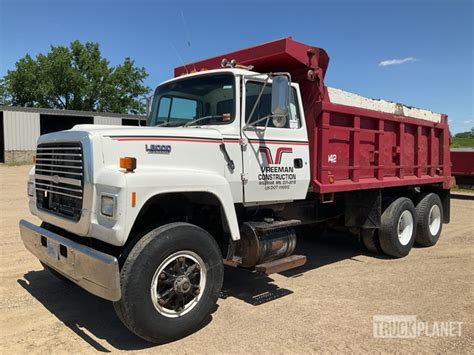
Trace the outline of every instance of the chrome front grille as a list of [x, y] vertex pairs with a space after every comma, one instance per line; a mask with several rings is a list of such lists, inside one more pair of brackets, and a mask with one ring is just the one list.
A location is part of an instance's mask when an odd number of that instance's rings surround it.
[[38, 208], [67, 218], [76, 221], [80, 219], [82, 211], [84, 194], [84, 178], [83, 149], [81, 143], [77, 142], [66, 143], [42, 143], [38, 145], [36, 155], [35, 177], [36, 199]]

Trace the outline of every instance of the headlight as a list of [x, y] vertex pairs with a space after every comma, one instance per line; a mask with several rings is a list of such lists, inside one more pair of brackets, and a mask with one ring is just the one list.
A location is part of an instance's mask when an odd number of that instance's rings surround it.
[[115, 213], [115, 203], [116, 199], [114, 195], [105, 194], [101, 194], [101, 214], [108, 217], [113, 217]]
[[27, 190], [28, 196], [33, 197], [35, 192], [34, 182], [30, 181], [28, 181], [27, 186]]

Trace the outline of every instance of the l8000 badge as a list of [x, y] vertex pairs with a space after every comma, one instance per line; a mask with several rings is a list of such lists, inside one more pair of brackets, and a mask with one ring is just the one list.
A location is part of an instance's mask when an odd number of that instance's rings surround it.
[[171, 147], [170, 145], [166, 145], [150, 144], [151, 145], [146, 144], [145, 147], [147, 153], [158, 154], [169, 154], [171, 151]]

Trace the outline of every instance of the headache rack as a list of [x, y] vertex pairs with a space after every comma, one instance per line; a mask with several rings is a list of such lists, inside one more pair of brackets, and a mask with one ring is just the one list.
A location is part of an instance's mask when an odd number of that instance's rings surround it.
[[79, 220], [82, 213], [84, 193], [84, 171], [83, 150], [81, 142], [66, 143], [42, 143], [38, 145], [36, 154], [35, 177], [36, 198], [37, 208], [75, 221]]

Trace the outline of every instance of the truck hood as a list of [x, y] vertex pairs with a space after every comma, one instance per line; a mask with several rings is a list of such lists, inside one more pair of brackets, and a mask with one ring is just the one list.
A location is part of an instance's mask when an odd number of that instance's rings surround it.
[[[220, 148], [224, 137], [220, 131], [214, 128], [208, 127], [141, 127], [119, 126], [81, 125], [77, 125], [71, 131], [87, 132], [90, 136], [93, 146], [95, 171], [100, 171], [101, 167], [116, 170], [118, 170], [120, 157], [136, 157], [137, 164], [136, 173], [143, 173], [159, 170], [163, 172], [184, 171], [223, 175], [227, 164], [225, 157]], [[232, 137], [234, 142], [238, 142], [237, 137]]]
[[70, 130], [81, 131], [85, 131], [105, 137], [122, 138], [124, 139], [129, 138], [141, 138], [146, 139], [147, 137], [152, 138], [160, 137], [189, 138], [218, 139], [222, 140], [223, 137], [220, 131], [209, 127], [201, 127], [197, 126], [193, 127], [136, 127], [124, 126], [102, 125], [76, 125]]

